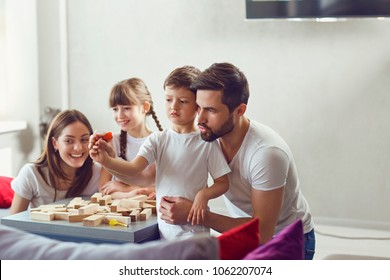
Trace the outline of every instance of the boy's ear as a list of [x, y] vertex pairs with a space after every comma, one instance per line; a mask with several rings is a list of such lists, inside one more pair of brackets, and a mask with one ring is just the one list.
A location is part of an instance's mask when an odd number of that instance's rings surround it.
[[145, 101], [143, 105], [143, 109], [145, 114], [148, 113], [151, 107], [150, 103], [147, 101]]

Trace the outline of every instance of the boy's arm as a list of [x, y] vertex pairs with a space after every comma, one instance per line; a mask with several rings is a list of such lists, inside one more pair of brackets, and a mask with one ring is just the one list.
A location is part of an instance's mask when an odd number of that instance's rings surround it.
[[220, 196], [228, 190], [229, 184], [227, 175], [224, 175], [214, 180], [214, 184], [207, 188], [200, 190], [197, 194], [195, 198], [187, 219], [187, 221], [192, 223], [193, 225], [202, 223], [204, 221], [207, 210], [207, 205], [209, 200]]
[[128, 177], [136, 175], [143, 170], [148, 166], [148, 163], [146, 159], [140, 156], [136, 156], [132, 161], [125, 161], [121, 159], [119, 159], [108, 157], [105, 161], [101, 163], [104, 167], [106, 170], [115, 175], [124, 176]]
[[228, 176], [226, 174], [214, 180], [214, 184], [207, 188], [201, 190], [200, 192], [204, 198], [208, 201], [208, 200], [216, 198], [222, 195], [228, 190], [229, 186]]
[[146, 159], [140, 156], [138, 156], [131, 161], [124, 161], [123, 159], [119, 159], [115, 158], [115, 156], [111, 154], [112, 149], [106, 141], [100, 139], [90, 144], [90, 155], [93, 160], [99, 163], [109, 172], [114, 175], [132, 176], [137, 174], [143, 170], [149, 165]]

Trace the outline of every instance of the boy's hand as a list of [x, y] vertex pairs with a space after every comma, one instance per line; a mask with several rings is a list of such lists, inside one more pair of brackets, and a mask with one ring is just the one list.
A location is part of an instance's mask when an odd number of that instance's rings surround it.
[[188, 216], [187, 221], [193, 225], [201, 224], [204, 222], [206, 213], [208, 209], [207, 205], [208, 203], [208, 199], [207, 199], [201, 189], [197, 194], [193, 203], [192, 208], [191, 208]]
[[90, 150], [89, 153], [92, 159], [97, 162], [103, 164], [103, 162], [107, 159], [107, 155], [109, 157], [115, 158], [116, 156], [115, 152], [111, 145], [107, 143], [112, 139], [112, 134], [113, 133], [109, 132], [104, 134], [96, 133], [95, 133], [90, 136], [89, 144], [88, 146]]

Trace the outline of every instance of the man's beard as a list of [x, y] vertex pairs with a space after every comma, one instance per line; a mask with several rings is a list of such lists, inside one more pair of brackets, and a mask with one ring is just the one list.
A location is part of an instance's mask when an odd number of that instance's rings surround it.
[[229, 133], [233, 130], [234, 126], [233, 120], [233, 116], [231, 115], [230, 115], [227, 121], [222, 125], [220, 129], [214, 132], [206, 125], [202, 123], [199, 123], [199, 125], [203, 126], [206, 130], [206, 132], [201, 132], [201, 137], [204, 141], [211, 142]]

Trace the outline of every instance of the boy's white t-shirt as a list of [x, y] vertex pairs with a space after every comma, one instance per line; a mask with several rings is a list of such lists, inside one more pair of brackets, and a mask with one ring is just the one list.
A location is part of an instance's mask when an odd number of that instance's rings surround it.
[[[230, 172], [230, 169], [217, 142], [207, 142], [202, 140], [199, 132], [195, 132], [187, 134], [180, 134], [171, 129], [167, 129], [162, 132], [156, 132], [150, 135], [145, 141], [138, 154], [146, 159], [150, 164], [156, 161], [156, 193], [157, 207], [159, 207], [160, 199], [164, 196], [176, 196], [184, 197], [193, 201], [196, 195], [199, 191], [207, 186], [208, 174], [210, 174], [213, 179], [218, 178]], [[202, 226], [192, 226], [188, 224], [183, 226], [175, 225], [170, 225], [159, 219], [160, 236], [165, 239], [173, 239], [182, 236], [191, 236], [197, 232], [209, 232], [209, 229]]]
[[[52, 203], [55, 196], [55, 190], [45, 182], [36, 167], [34, 163], [26, 163], [21, 169], [18, 174], [11, 183], [11, 186], [15, 193], [24, 198], [30, 200], [30, 207], [34, 208], [39, 206], [43, 204], [48, 204]], [[101, 165], [97, 163], [93, 163], [93, 170], [92, 176], [88, 184], [80, 196], [90, 196], [97, 192], [98, 192], [99, 180]], [[67, 191], [65, 190], [57, 190], [57, 201], [65, 198]], [[42, 168], [44, 174], [47, 175], [48, 173], [48, 168]]]

